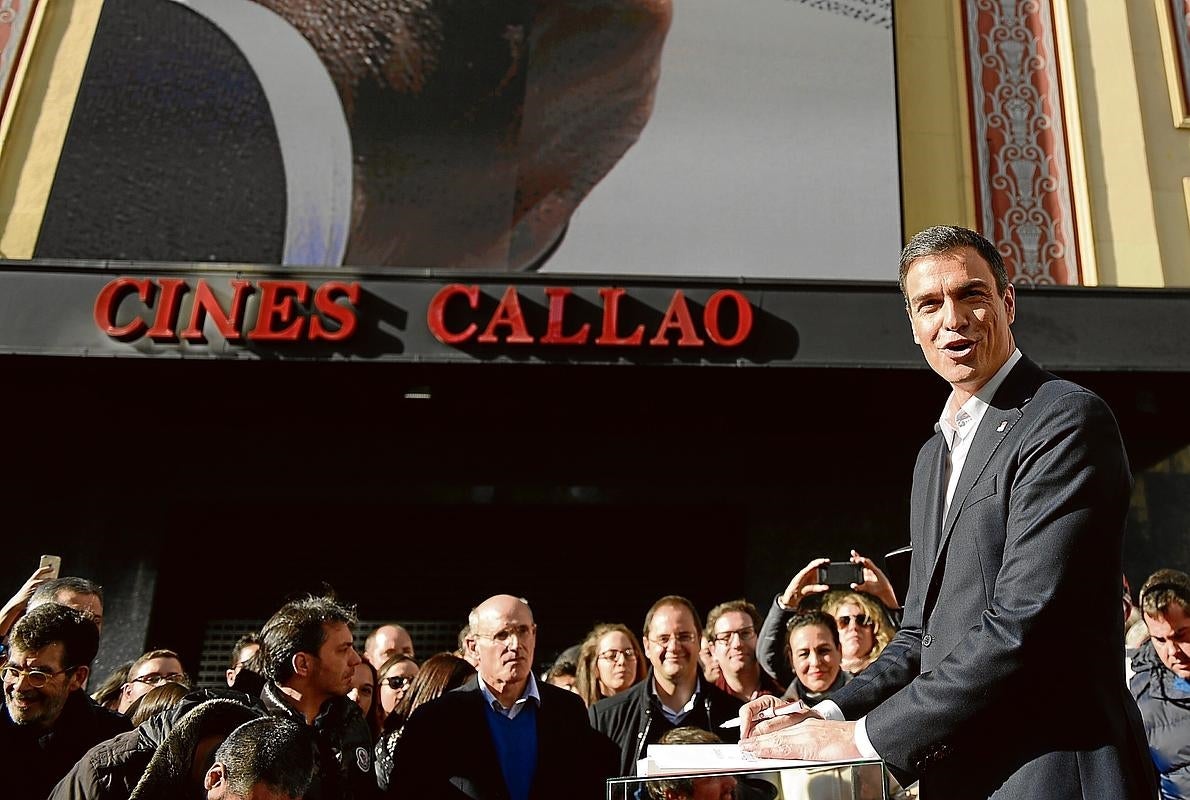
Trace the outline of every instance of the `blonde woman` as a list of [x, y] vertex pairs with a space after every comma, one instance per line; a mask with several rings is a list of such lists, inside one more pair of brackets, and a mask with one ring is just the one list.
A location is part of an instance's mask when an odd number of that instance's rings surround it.
[[822, 609], [835, 618], [840, 638], [842, 654], [841, 668], [853, 675], [859, 673], [873, 662], [890, 642], [895, 631], [882, 604], [871, 596], [859, 592], [832, 590], [823, 596]]

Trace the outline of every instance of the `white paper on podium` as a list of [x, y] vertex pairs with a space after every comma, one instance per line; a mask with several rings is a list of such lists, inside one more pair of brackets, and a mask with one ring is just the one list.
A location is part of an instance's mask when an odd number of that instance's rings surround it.
[[647, 747], [646, 757], [637, 761], [637, 777], [651, 777], [667, 775], [739, 771], [751, 772], [822, 764], [814, 761], [760, 758], [740, 750], [736, 744], [652, 744]]

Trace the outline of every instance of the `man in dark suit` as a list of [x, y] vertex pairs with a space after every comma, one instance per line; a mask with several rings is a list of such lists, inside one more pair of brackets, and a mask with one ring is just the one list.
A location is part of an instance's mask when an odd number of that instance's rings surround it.
[[526, 600], [508, 595], [495, 595], [471, 611], [465, 647], [476, 658], [478, 675], [457, 689], [419, 707], [408, 720], [396, 751], [389, 792], [394, 797], [490, 800], [552, 800], [556, 798], [604, 798], [606, 779], [616, 774], [617, 750], [610, 740], [590, 728], [583, 703], [576, 694], [536, 680], [532, 673], [536, 626]]
[[757, 723], [754, 718], [772, 699], [755, 700], [744, 709], [743, 748], [764, 756], [822, 759], [880, 755], [901, 783], [920, 780], [923, 798], [1150, 799], [1156, 792], [1137, 711], [1123, 684], [1118, 600], [1123, 528], [1132, 480], [1115, 419], [1103, 401], [1087, 390], [1047, 373], [1019, 354], [1010, 329], [1017, 301], [999, 253], [984, 237], [963, 228], [938, 227], [918, 233], [902, 251], [900, 281], [914, 336], [931, 368], [952, 386], [934, 435], [921, 450], [915, 468], [911, 501], [912, 567], [902, 628], [877, 661], [841, 690], [809, 712]]

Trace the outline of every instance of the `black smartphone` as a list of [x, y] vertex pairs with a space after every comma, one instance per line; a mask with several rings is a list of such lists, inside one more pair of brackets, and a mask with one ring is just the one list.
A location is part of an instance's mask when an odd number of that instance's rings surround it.
[[818, 568], [818, 583], [830, 586], [849, 586], [854, 583], [863, 583], [863, 566], [850, 562], [831, 562]]

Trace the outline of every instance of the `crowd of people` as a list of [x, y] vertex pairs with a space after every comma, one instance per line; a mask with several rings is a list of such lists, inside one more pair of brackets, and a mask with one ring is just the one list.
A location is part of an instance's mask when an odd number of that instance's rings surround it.
[[[103, 628], [102, 588], [83, 578], [49, 579], [39, 570], [2, 610], [4, 711], [0, 719], [0, 756], [17, 788], [11, 797], [35, 800], [143, 800], [147, 798], [321, 798], [413, 797], [604, 798], [606, 779], [631, 774], [651, 743], [737, 740], [740, 729], [729, 726], [744, 703], [765, 695], [817, 704], [872, 664], [891, 640], [902, 613], [895, 590], [877, 564], [852, 550], [863, 581], [838, 587], [818, 582], [827, 559], [815, 559], [795, 573], [764, 613], [748, 599], [725, 600], [704, 615], [684, 596], [663, 595], [646, 611], [640, 637], [630, 624], [602, 622], [546, 666], [535, 663], [537, 628], [526, 600], [501, 594], [477, 604], [460, 632], [458, 649], [419, 660], [410, 633], [396, 622], [371, 630], [361, 654], [354, 647], [355, 610], [333, 597], [309, 597], [284, 604], [258, 632], [245, 632], [230, 651], [224, 686], [195, 686], [177, 651], [154, 648], [100, 680], [89, 672]], [[1125, 583], [1123, 616], [1131, 647], [1126, 653], [1129, 685], [1141, 711], [1165, 798], [1190, 798], [1190, 577], [1176, 570], [1159, 570], [1144, 583], [1135, 604]], [[718, 787], [726, 798], [744, 791], [733, 780]], [[668, 783], [657, 790], [679, 797]]]

